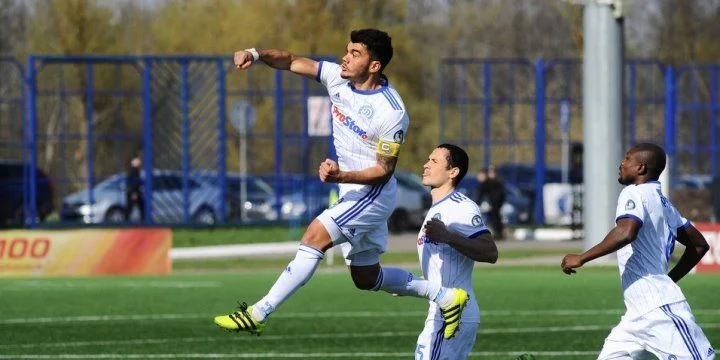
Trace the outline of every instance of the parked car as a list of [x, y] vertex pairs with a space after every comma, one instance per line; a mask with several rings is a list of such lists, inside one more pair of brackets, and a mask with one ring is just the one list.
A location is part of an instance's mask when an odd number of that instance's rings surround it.
[[[225, 198], [227, 206], [226, 209], [226, 219], [230, 221], [250, 221], [267, 220], [268, 212], [272, 210], [264, 206], [272, 199], [274, 199], [274, 190], [271, 185], [259, 178], [255, 177], [243, 177], [237, 174], [227, 174]], [[201, 178], [214, 186], [220, 186], [221, 184], [219, 177], [216, 173], [204, 173]]]
[[[296, 177], [290, 176], [284, 179], [282, 188], [283, 192], [281, 199], [281, 211], [283, 220], [312, 220], [329, 206], [330, 192], [337, 185], [324, 183], [315, 177], [300, 176]], [[425, 215], [431, 204], [429, 189], [422, 184], [421, 179], [417, 174], [402, 170], [396, 170], [395, 175], [398, 182], [398, 188], [396, 206], [388, 221], [389, 231], [398, 232], [410, 229], [417, 230], [422, 223]], [[266, 220], [272, 221], [277, 219], [277, 212], [275, 208], [275, 198], [268, 198], [268, 202], [259, 206], [268, 213]], [[274, 180], [269, 178], [268, 183]]]
[[[66, 196], [63, 201], [60, 216], [63, 221], [79, 221], [85, 223], [120, 223], [125, 222], [124, 211], [126, 205], [125, 184], [126, 174], [115, 174], [93, 187], [93, 202], [90, 201], [90, 191], [86, 189]], [[183, 222], [185, 209], [183, 176], [181, 172], [168, 170], [154, 170], [152, 182], [152, 213], [154, 222], [160, 223], [167, 222]], [[188, 190], [188, 212], [192, 222], [205, 225], [212, 225], [216, 223], [222, 202], [220, 189], [196, 175], [190, 175], [187, 180]], [[143, 172], [140, 177], [144, 180], [145, 176]]]
[[333, 189], [337, 191], [337, 184], [324, 183], [316, 177], [310, 177], [302, 176], [293, 176], [286, 180], [283, 193], [281, 211], [284, 220], [311, 220], [328, 208], [330, 200], [330, 193]]
[[[529, 222], [532, 202], [528, 197], [524, 195], [518, 187], [507, 181], [503, 181], [506, 194], [506, 200], [500, 210], [503, 223], [508, 224], [520, 224]], [[475, 201], [479, 201], [478, 196], [479, 182], [474, 176], [466, 176], [456, 189]], [[490, 208], [489, 203], [482, 201], [478, 203], [487, 224], [488, 218], [487, 218]]]
[[[24, 213], [24, 199], [29, 199], [29, 186], [25, 188], [25, 180], [29, 185], [30, 166], [22, 162], [12, 161], [0, 161], [0, 226], [21, 226], [29, 219], [30, 213]], [[36, 179], [36, 212], [37, 220], [42, 221], [53, 211], [53, 188], [51, 180], [44, 172], [39, 169], [35, 169]]]
[[408, 171], [399, 169], [395, 171], [394, 175], [397, 180], [398, 188], [396, 198], [396, 206], [388, 221], [388, 227], [391, 232], [399, 232], [411, 229], [418, 230], [422, 224], [425, 216], [432, 203], [429, 188], [422, 184], [422, 178], [418, 174]]
[[[504, 163], [496, 167], [496, 172], [501, 179], [505, 182], [514, 185], [522, 194], [526, 198], [530, 201], [529, 208], [534, 210], [535, 202], [535, 191], [536, 187], [535, 172], [535, 164]], [[546, 165], [544, 173], [544, 184], [551, 183], [562, 183], [562, 170], [559, 166], [553, 165]], [[568, 175], [568, 179], [570, 183], [583, 183], [581, 170], [571, 171]], [[535, 214], [531, 209], [529, 217], [530, 222]]]
[[[502, 181], [510, 183], [514, 185], [529, 198], [534, 198], [535, 187], [535, 168], [534, 164], [521, 164], [507, 163], [496, 166], [496, 172]], [[559, 166], [548, 165], [545, 169], [544, 183], [558, 183], [562, 182], [562, 171]], [[582, 182], [581, 177], [578, 181]]]
[[[253, 176], [243, 177], [235, 173], [229, 173], [226, 179], [227, 218], [231, 221], [273, 221], [278, 220], [278, 213], [276, 207], [275, 187], [271, 184], [274, 178]], [[283, 220], [296, 220], [311, 219], [327, 208], [329, 200], [329, 191], [332, 184], [325, 184], [317, 180], [310, 180], [302, 177], [287, 176], [281, 182], [280, 212]], [[203, 174], [203, 178], [215, 185], [220, 185], [218, 174]], [[243, 196], [243, 184], [245, 188]]]

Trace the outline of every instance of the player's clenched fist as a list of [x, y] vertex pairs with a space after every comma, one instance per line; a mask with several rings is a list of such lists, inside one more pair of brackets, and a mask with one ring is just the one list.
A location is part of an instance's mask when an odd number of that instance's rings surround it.
[[436, 243], [442, 243], [448, 231], [446, 225], [440, 220], [434, 218], [430, 220], [425, 224], [425, 235], [432, 241]]
[[254, 58], [251, 52], [247, 50], [242, 50], [234, 53], [234, 65], [239, 69], [247, 69], [253, 64]]
[[576, 272], [573, 268], [580, 268], [583, 264], [582, 260], [580, 255], [568, 254], [563, 259], [561, 265], [563, 272], [569, 275]]
[[327, 159], [319, 165], [319, 176], [322, 182], [329, 183], [338, 183], [340, 179], [339, 180], [340, 170], [338, 164], [334, 161], [330, 159]]

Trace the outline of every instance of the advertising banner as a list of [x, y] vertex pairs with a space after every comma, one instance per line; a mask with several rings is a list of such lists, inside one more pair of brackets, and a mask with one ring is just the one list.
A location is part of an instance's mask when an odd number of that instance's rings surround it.
[[22, 230], [0, 231], [0, 276], [44, 276], [67, 275], [92, 275], [169, 274], [171, 270], [171, 261], [169, 255], [172, 243], [172, 233], [170, 229], [154, 229], [94, 229], [72, 230]]
[[710, 246], [710, 250], [705, 255], [698, 264], [695, 269], [698, 272], [715, 272], [720, 273], [720, 224], [716, 223], [693, 223], [694, 226], [703, 234]]

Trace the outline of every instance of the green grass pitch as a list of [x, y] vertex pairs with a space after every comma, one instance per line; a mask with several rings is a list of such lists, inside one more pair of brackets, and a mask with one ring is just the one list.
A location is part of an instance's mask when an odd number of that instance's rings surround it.
[[[320, 269], [312, 280], [274, 314], [261, 337], [226, 332], [213, 325], [212, 316], [233, 310], [236, 300], [255, 301], [267, 290], [279, 273], [278, 269], [177, 275], [160, 277], [48, 278], [0, 279], [0, 359], [195, 359], [218, 358], [256, 359], [412, 359], [417, 336], [423, 325], [427, 304], [425, 300], [355, 290], [346, 271]], [[623, 310], [617, 268], [585, 267], [572, 277], [565, 276], [558, 267], [502, 267], [484, 266], [475, 270], [475, 289], [484, 319], [470, 358], [477, 359], [514, 359], [522, 353], [534, 354], [536, 359], [594, 359], [611, 327], [618, 322]], [[719, 275], [688, 275], [681, 284], [698, 321], [715, 347], [720, 346]]]

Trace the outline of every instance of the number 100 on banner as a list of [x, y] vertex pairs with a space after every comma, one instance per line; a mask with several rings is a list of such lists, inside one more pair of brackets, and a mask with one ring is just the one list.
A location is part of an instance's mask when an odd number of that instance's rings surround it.
[[100, 229], [78, 230], [44, 231], [0, 231], [0, 276], [84, 275], [125, 274], [168, 274], [171, 270], [170, 251], [172, 240], [171, 229], [118, 229], [106, 230]]

